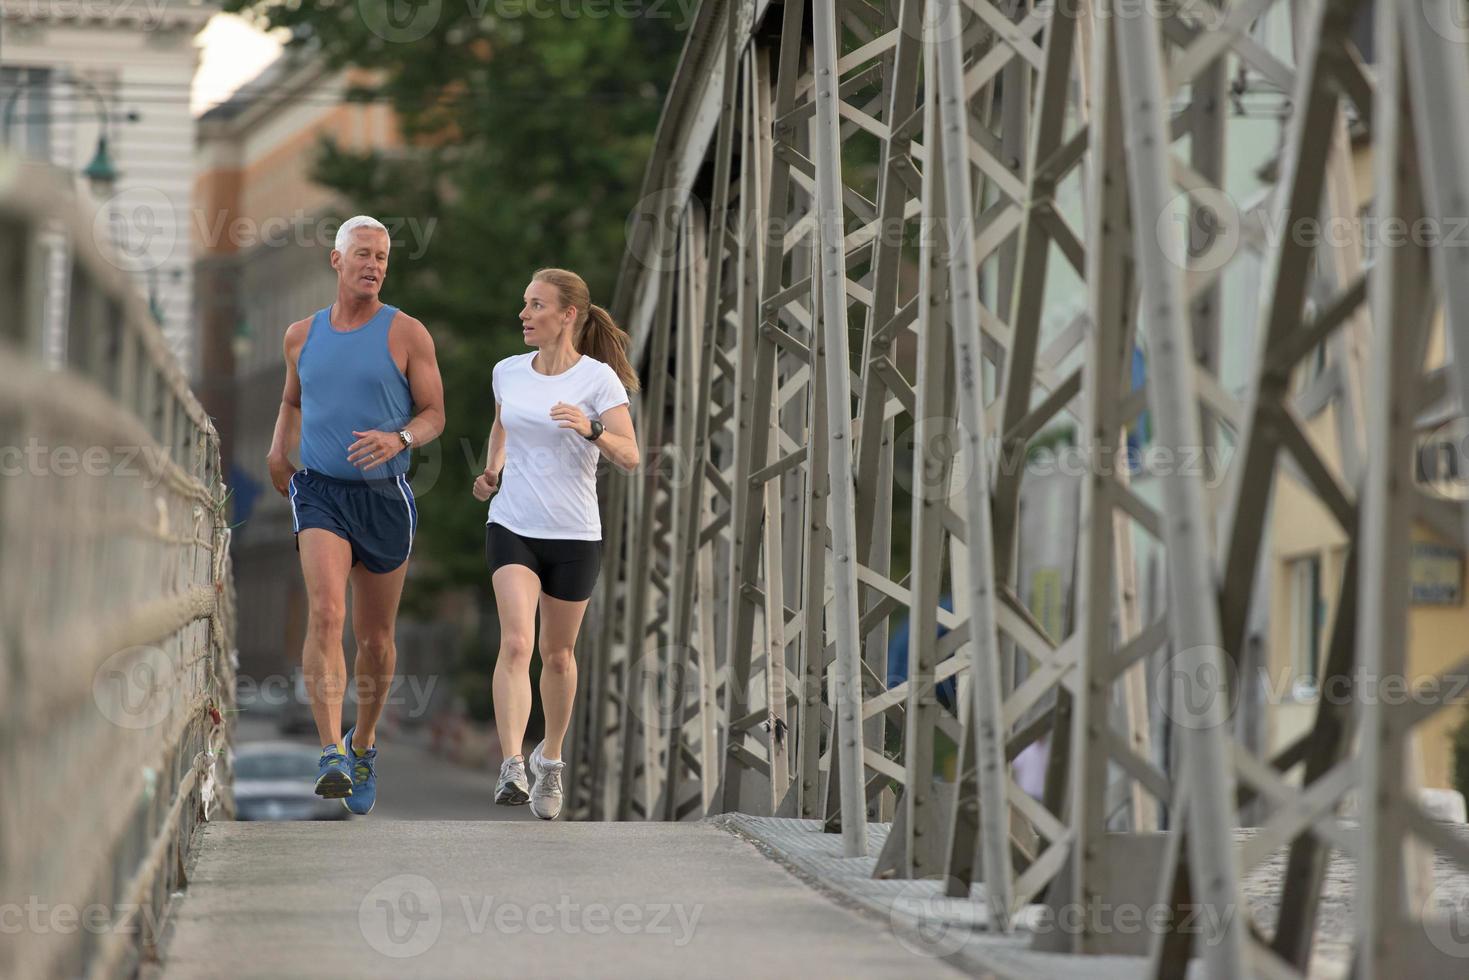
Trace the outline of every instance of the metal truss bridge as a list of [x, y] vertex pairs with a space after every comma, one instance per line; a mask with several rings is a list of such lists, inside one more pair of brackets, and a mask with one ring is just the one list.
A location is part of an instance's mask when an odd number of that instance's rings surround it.
[[[584, 898], [708, 897], [724, 910], [695, 958], [649, 959], [643, 947], [568, 942], [555, 969], [608, 976], [708, 969], [913, 975], [829, 906], [749, 849], [734, 854], [729, 834], [752, 839], [824, 890], [842, 892], [914, 928], [939, 923], [969, 938], [921, 966], [1030, 976], [1461, 977], [1465, 953], [1433, 863], [1469, 867], [1469, 839], [1424, 810], [1415, 730], [1454, 699], [1382, 697], [1385, 682], [1453, 690], [1409, 664], [1410, 544], [1421, 528], [1464, 550], [1464, 497], [1423, 479], [1421, 445], [1469, 392], [1469, 248], [1398, 229], [1452, 228], [1469, 213], [1469, 59], [1460, 4], [1345, 0], [1018, 0], [705, 0], [689, 33], [629, 232], [614, 306], [647, 384], [634, 403], [645, 466], [604, 480], [605, 569], [580, 639], [581, 693], [569, 742], [568, 827], [435, 826], [421, 839], [388, 822], [275, 836], [213, 821], [231, 813], [228, 737], [234, 609], [217, 435], [167, 353], [149, 314], [62, 199], [0, 162], [0, 276], [5, 285], [0, 426], [10, 447], [32, 438], [149, 448], [155, 479], [0, 480], [0, 895], [133, 904], [155, 914], [187, 882], [165, 975], [311, 975], [314, 964], [374, 975], [484, 975], [486, 948], [442, 911], [445, 940], [415, 961], [373, 945], [371, 896], [413, 913], [504, 873], [507, 888], [536, 891], [524, 862], [538, 859]], [[1251, 702], [1282, 475], [1330, 519], [1345, 546], [1318, 683], [1348, 696], [1318, 699], [1300, 732], [1272, 742]], [[0, 938], [0, 975], [114, 975], [154, 963], [170, 935], [148, 927], [134, 934], [48, 930]], [[62, 229], [73, 255], [67, 364], [41, 368], [42, 241]], [[1128, 906], [1163, 908], [1150, 928], [1128, 931], [1086, 914], [1065, 930], [1037, 930], [1044, 913]], [[169, 697], [147, 726], [118, 723], [140, 666]], [[1327, 951], [1334, 866], [1345, 859], [1353, 882], [1349, 930]], [[1036, 462], [1058, 446], [1075, 462], [1067, 511]], [[562, 863], [549, 830], [602, 857], [595, 867]], [[507, 939], [502, 964], [547, 965]], [[432, 867], [432, 896], [404, 874]], [[304, 917], [294, 932], [272, 917], [277, 907]], [[680, 866], [708, 886], [672, 886]]]

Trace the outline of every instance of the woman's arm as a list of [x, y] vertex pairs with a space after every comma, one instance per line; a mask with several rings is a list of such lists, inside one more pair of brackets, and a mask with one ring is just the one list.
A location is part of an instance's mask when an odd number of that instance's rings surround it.
[[487, 445], [487, 452], [485, 472], [498, 475], [503, 468], [505, 461], [505, 431], [499, 420], [499, 404], [497, 403], [495, 417]]
[[[603, 426], [603, 433], [594, 443], [602, 454], [608, 458], [618, 467], [628, 472], [635, 471], [640, 462], [640, 453], [627, 403], [612, 406], [599, 416]], [[591, 422], [583, 410], [576, 405], [564, 402], [557, 402], [550, 411], [551, 418], [557, 421], [559, 427], [572, 429], [577, 436], [588, 438], [591, 433]]]
[[593, 444], [620, 469], [629, 472], [635, 471], [640, 462], [640, 453], [630, 413], [625, 403], [609, 409], [600, 416], [605, 431]]
[[488, 499], [498, 488], [500, 474], [505, 462], [505, 432], [499, 420], [499, 405], [497, 402], [495, 419], [487, 443], [486, 465], [484, 471], [476, 477], [473, 487], [473, 493], [476, 499], [483, 501]]

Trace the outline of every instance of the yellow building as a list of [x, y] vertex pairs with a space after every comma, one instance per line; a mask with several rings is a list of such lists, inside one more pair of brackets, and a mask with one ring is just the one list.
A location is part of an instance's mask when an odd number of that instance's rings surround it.
[[[1282, 466], [1275, 477], [1269, 558], [1271, 569], [1264, 685], [1264, 712], [1269, 749], [1279, 750], [1313, 726], [1320, 700], [1351, 697], [1354, 710], [1361, 697], [1321, 682], [1345, 566], [1348, 531], [1344, 530], [1295, 473]], [[1469, 653], [1469, 607], [1465, 604], [1462, 551], [1450, 538], [1419, 522], [1413, 530], [1412, 601], [1409, 610], [1409, 677], [1365, 681], [1381, 696], [1406, 700], [1412, 687], [1454, 666]], [[1463, 443], [1469, 427], [1442, 412], [1419, 419], [1426, 449], [1418, 458], [1429, 465], [1411, 476], [1422, 484], [1436, 477], [1440, 482], [1429, 493], [1460, 498], [1469, 486]], [[1417, 728], [1423, 787], [1454, 788], [1451, 730], [1461, 722], [1464, 709], [1452, 706], [1432, 716]], [[1333, 400], [1305, 422], [1306, 432], [1325, 462], [1341, 475], [1343, 435], [1362, 435], [1360, 417], [1339, 427], [1340, 401]], [[1363, 147], [1356, 149], [1351, 183], [1359, 201], [1370, 200], [1370, 150]], [[1426, 359], [1429, 369], [1443, 365], [1445, 354], [1443, 322], [1434, 326]], [[1306, 392], [1324, 368], [1325, 354], [1298, 367], [1297, 392]], [[1465, 698], [1447, 683], [1438, 690], [1459, 703]], [[1356, 357], [1366, 355], [1359, 336]], [[1349, 247], [1372, 249], [1370, 240]]]

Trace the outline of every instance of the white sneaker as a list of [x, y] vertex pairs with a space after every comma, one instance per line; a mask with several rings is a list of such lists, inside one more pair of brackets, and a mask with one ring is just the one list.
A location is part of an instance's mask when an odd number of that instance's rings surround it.
[[529, 800], [529, 792], [523, 756], [515, 756], [505, 760], [502, 764], [496, 789], [495, 802], [502, 805], [523, 805]]
[[529, 757], [529, 769], [535, 781], [529, 796], [530, 811], [539, 818], [552, 821], [560, 814], [563, 800], [562, 775], [566, 762], [546, 760], [542, 755], [543, 740], [533, 750]]

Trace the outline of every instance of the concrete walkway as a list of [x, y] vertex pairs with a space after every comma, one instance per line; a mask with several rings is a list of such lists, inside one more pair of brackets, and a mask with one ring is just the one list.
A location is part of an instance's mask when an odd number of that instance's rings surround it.
[[435, 977], [626, 977], [757, 976], [763, 978], [959, 976], [957, 972], [894, 933], [887, 922], [843, 907], [813, 890], [749, 843], [709, 823], [376, 822], [369, 818], [348, 823], [213, 824], [206, 828], [186, 895], [176, 905], [161, 974], [168, 980], [203, 978]]

